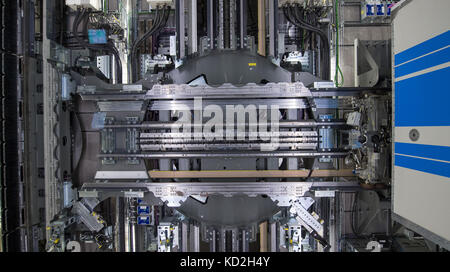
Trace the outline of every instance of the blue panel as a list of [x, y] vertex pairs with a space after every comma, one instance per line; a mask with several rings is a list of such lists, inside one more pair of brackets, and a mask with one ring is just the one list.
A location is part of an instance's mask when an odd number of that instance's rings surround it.
[[447, 82], [450, 77], [450, 67], [439, 70], [411, 78], [400, 81], [395, 83], [395, 126], [400, 127], [427, 126], [450, 126], [450, 86]]
[[377, 10], [377, 14], [378, 16], [382, 16], [384, 15], [384, 11], [385, 5], [383, 4], [377, 4], [376, 6]]
[[395, 165], [401, 167], [419, 171], [427, 173], [446, 177], [450, 179], [450, 163], [441, 162], [428, 160], [424, 159], [413, 158], [399, 155], [395, 155]]
[[150, 213], [150, 209], [149, 206], [138, 206], [138, 211], [137, 209], [138, 214], [148, 214]]
[[399, 53], [395, 55], [395, 66], [416, 58], [450, 45], [450, 30], [417, 45]]
[[446, 161], [450, 161], [450, 147], [445, 146], [423, 145], [419, 144], [401, 143], [395, 143], [395, 153], [400, 154], [420, 157]]
[[450, 47], [413, 61], [400, 66], [395, 68], [395, 77], [400, 77], [429, 68], [445, 63], [450, 61]]
[[375, 6], [373, 5], [367, 4], [366, 7], [366, 16], [373, 16], [374, 14], [374, 10]]
[[92, 44], [106, 44], [107, 42], [106, 31], [103, 29], [89, 29], [88, 31], [89, 43]]

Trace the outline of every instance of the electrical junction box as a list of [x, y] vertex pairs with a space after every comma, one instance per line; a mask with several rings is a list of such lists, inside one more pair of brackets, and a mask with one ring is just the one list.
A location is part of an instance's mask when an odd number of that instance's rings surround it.
[[73, 9], [76, 9], [80, 7], [86, 8], [90, 8], [96, 10], [101, 10], [102, 8], [102, 4], [101, 0], [66, 0], [66, 5]]

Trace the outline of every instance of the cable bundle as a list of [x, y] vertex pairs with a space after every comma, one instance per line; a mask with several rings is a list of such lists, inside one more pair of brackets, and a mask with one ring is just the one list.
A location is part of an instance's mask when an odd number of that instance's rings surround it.
[[170, 15], [171, 7], [169, 6], [164, 6], [160, 9], [156, 9], [156, 16], [155, 21], [150, 30], [146, 32], [143, 36], [135, 41], [132, 46], [131, 51], [132, 76], [133, 81], [137, 81], [138, 76], [138, 62], [137, 55], [138, 49], [149, 37], [158, 32], [165, 26], [168, 20]]
[[114, 55], [117, 66], [118, 73], [117, 80], [118, 78], [118, 83], [122, 83], [122, 65], [119, 53], [112, 42], [110, 41], [105, 45], [100, 45], [88, 44], [85, 39], [79, 36], [78, 28], [83, 21], [83, 33], [87, 33], [87, 29], [89, 21], [90, 12], [84, 8], [83, 10], [79, 10], [74, 21], [72, 31], [75, 38], [81, 45], [83, 47], [88, 49], [99, 50], [103, 50], [110, 51]]
[[320, 15], [316, 13], [319, 11], [310, 12], [306, 12], [302, 7], [298, 6], [291, 6], [285, 5], [283, 8], [284, 15], [289, 22], [299, 28], [310, 32], [308, 38], [312, 36], [312, 34], [317, 34], [321, 39], [323, 47], [322, 48], [323, 50], [322, 67], [326, 67], [323, 69], [322, 78], [328, 80], [330, 76], [330, 46], [327, 35], [319, 28], [317, 26]]

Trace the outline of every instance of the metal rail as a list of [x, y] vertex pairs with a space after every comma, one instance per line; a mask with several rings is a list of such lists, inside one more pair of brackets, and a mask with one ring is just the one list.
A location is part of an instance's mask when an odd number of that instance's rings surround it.
[[244, 151], [246, 152], [232, 150], [228, 152], [164, 152], [152, 153], [130, 154], [101, 154], [97, 156], [100, 158], [110, 158], [127, 159], [131, 157], [133, 158], [152, 159], [166, 159], [170, 158], [175, 159], [202, 158], [292, 158], [296, 157], [311, 158], [325, 158], [344, 157], [348, 155], [348, 152], [327, 152], [305, 151], [269, 151], [265, 152], [261, 151]]

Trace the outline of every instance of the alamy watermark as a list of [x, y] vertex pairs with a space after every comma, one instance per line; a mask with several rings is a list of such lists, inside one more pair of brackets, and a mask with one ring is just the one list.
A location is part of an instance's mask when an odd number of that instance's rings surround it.
[[278, 105], [261, 105], [250, 104], [246, 105], [238, 104], [221, 106], [213, 104], [209, 104], [204, 107], [202, 98], [197, 96], [194, 100], [194, 105], [193, 110], [185, 105], [181, 105], [179, 110], [172, 112], [172, 117], [179, 118], [172, 129], [172, 133], [183, 133], [183, 139], [193, 139], [197, 141], [224, 141], [228, 142], [237, 141], [260, 141], [260, 147], [261, 151], [273, 151], [278, 149], [279, 145], [279, 131], [280, 111]]

